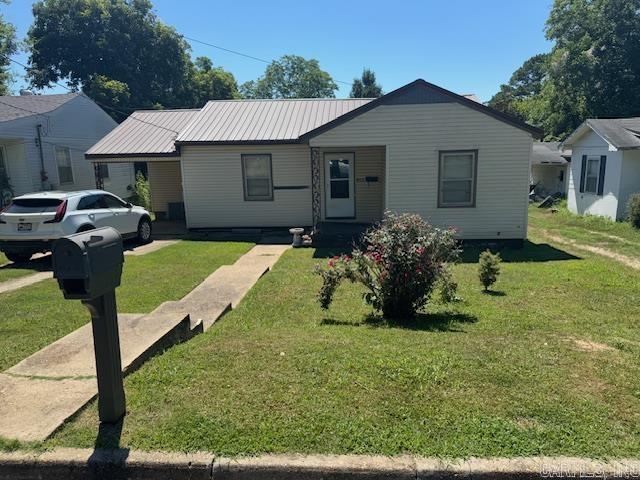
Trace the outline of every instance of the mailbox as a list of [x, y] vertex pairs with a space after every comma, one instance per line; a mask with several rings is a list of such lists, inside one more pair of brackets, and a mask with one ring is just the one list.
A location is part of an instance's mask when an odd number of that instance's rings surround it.
[[96, 298], [114, 289], [120, 285], [122, 271], [124, 260], [122, 238], [118, 231], [110, 227], [106, 227], [79, 233], [62, 238], [55, 242], [52, 249], [52, 256], [53, 272], [66, 299], [74, 299], [87, 300]]

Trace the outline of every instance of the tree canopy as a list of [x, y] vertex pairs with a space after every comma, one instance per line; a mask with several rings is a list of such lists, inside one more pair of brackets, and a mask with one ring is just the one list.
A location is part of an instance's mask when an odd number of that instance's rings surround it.
[[[10, 68], [10, 62], [9, 58], [17, 51], [18, 47], [16, 40], [16, 36], [15, 27], [4, 19], [4, 15], [0, 14], [0, 95], [5, 95], [9, 93], [9, 87], [12, 80], [12, 76]], [[9, 0], [0, 0], [0, 4], [5, 3], [3, 4], [9, 3]]]
[[246, 98], [314, 98], [335, 97], [335, 91], [338, 87], [329, 74], [325, 71], [321, 70], [318, 61], [314, 59], [307, 59], [294, 55], [285, 55], [278, 60], [271, 62], [267, 67], [263, 76], [254, 81], [245, 82], [240, 88], [240, 93]]
[[555, 43], [550, 53], [535, 56], [525, 62], [490, 101], [490, 105], [518, 116], [524, 120], [542, 127], [550, 138], [564, 138], [587, 117], [613, 117], [640, 116], [640, 0], [555, 0], [546, 24], [546, 37]]
[[190, 46], [176, 30], [162, 23], [154, 13], [150, 0], [39, 0], [33, 6], [34, 23], [28, 31], [27, 42], [30, 48], [29, 68], [27, 74], [33, 87], [42, 88], [58, 82], [65, 82], [71, 89], [81, 89], [90, 96], [109, 107], [127, 110], [122, 115], [110, 109], [109, 113], [119, 120], [136, 108], [192, 107], [201, 105], [210, 98], [231, 98], [236, 95], [237, 87], [232, 75], [203, 60], [194, 65], [190, 57]]
[[372, 70], [365, 68], [360, 79], [354, 79], [350, 95], [351, 98], [376, 98], [383, 95], [382, 87], [376, 82], [375, 74]]

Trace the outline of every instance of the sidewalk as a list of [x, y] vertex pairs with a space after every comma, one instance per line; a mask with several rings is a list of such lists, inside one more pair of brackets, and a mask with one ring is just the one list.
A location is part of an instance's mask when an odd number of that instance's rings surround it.
[[[32, 355], [0, 374], [0, 436], [21, 441], [45, 440], [67, 419], [98, 394], [97, 388], [91, 324], [89, 323]], [[264, 273], [268, 271], [289, 247], [280, 245], [257, 245], [233, 264], [220, 267], [180, 301], [165, 302], [149, 314], [119, 314], [119, 328], [123, 371], [127, 373], [136, 369], [154, 352], [205, 331], [230, 309], [234, 308]]]

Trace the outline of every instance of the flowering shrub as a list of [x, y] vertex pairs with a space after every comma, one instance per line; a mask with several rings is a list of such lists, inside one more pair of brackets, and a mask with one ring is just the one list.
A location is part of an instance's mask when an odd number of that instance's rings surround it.
[[323, 284], [318, 296], [320, 304], [323, 309], [329, 308], [336, 290], [340, 283], [344, 280], [361, 283], [368, 289], [363, 298], [376, 310], [380, 311], [388, 318], [409, 318], [426, 305], [435, 287], [440, 283], [443, 300], [447, 301], [454, 300], [456, 285], [451, 279], [448, 268], [449, 264], [457, 260], [459, 253], [453, 230], [445, 230], [433, 227], [417, 215], [409, 214], [396, 215], [387, 213], [380, 225], [366, 232], [363, 236], [363, 246], [353, 250], [352, 255], [344, 255], [330, 259], [326, 268], [319, 268], [318, 272], [323, 278]]

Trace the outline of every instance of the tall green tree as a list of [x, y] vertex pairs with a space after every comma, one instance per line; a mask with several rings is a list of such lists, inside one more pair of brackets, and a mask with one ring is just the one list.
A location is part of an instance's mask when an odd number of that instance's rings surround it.
[[525, 87], [536, 86], [523, 97], [519, 93], [518, 86], [509, 81], [490, 101], [491, 105], [519, 116], [544, 128], [550, 138], [564, 138], [587, 117], [611, 117], [640, 116], [640, 0], [555, 0], [546, 24], [546, 37], [555, 42], [552, 50], [540, 65], [540, 71], [530, 77], [531, 83], [524, 82]]
[[81, 89], [88, 95], [108, 107], [122, 110], [124, 114], [109, 110], [113, 117], [120, 121], [135, 108], [155, 108], [200, 106], [209, 98], [230, 98], [236, 95], [237, 87], [231, 75], [201, 59], [195, 66], [189, 56], [190, 46], [173, 28], [162, 23], [154, 13], [150, 0], [39, 0], [33, 6], [34, 23], [29, 30], [27, 40], [30, 50], [28, 77], [33, 87], [42, 88], [57, 82], [65, 82], [71, 89]]
[[208, 101], [214, 99], [229, 99], [240, 98], [237, 83], [234, 76], [229, 72], [220, 67], [214, 67], [212, 60], [207, 57], [197, 57], [194, 62], [193, 69], [190, 80], [191, 85], [189, 89], [190, 101], [192, 107], [201, 107]]
[[317, 60], [313, 59], [308, 60], [302, 57], [293, 55], [286, 55], [268, 65], [263, 76], [255, 81], [250, 81], [241, 85], [240, 90], [241, 95], [246, 98], [316, 98], [335, 97], [335, 91], [338, 87], [329, 74], [321, 69]]
[[[7, 22], [2, 14], [0, 14], [0, 95], [5, 95], [9, 93], [10, 85], [13, 78], [11, 73], [10, 66], [11, 63], [9, 59], [17, 51], [18, 47], [16, 40], [15, 28], [11, 23]], [[8, 4], [10, 0], [0, 0], [0, 4]]]
[[382, 87], [376, 82], [375, 74], [372, 70], [365, 68], [360, 79], [354, 79], [350, 95], [351, 98], [376, 98], [383, 95]]

